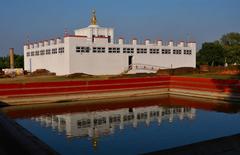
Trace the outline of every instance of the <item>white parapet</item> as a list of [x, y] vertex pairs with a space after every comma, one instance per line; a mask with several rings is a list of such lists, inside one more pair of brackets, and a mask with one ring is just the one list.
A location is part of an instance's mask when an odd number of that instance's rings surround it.
[[49, 41], [47, 40], [44, 41], [44, 46], [48, 46], [49, 45]]
[[29, 44], [25, 44], [24, 47], [24, 51], [25, 51], [30, 48]]
[[157, 44], [158, 46], [162, 46], [162, 40], [157, 40]]
[[150, 44], [150, 40], [148, 39], [145, 40], [145, 45], [149, 45]]
[[44, 45], [42, 40], [40, 43], [39, 41], [39, 47], [43, 47]]
[[56, 41], [55, 39], [51, 39], [50, 41], [50, 45], [55, 45]]
[[137, 39], [135, 38], [133, 38], [132, 43], [133, 45], [137, 45]]
[[57, 38], [56, 40], [57, 44], [63, 43], [62, 42], [61, 38]]
[[171, 39], [168, 44], [168, 46], [173, 46], [173, 41]]
[[178, 45], [178, 47], [184, 47], [184, 41], [180, 41]]
[[118, 44], [123, 45], [124, 43], [124, 38], [119, 38], [118, 40]]
[[196, 43], [194, 42], [188, 42], [187, 45], [189, 47], [195, 48], [196, 47]]
[[34, 48], [38, 48], [38, 43], [34, 43]]
[[29, 45], [31, 50], [32, 49], [34, 48], [34, 45], [32, 44]]

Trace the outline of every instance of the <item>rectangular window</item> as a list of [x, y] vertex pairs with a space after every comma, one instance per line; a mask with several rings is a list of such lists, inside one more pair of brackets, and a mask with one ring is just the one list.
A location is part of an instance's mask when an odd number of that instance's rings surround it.
[[150, 54], [159, 54], [159, 49], [150, 49]]
[[30, 52], [27, 52], [26, 55], [27, 57], [30, 56]]
[[57, 48], [53, 48], [55, 49], [52, 49], [52, 54], [57, 54]]
[[95, 47], [93, 47], [93, 53], [96, 53], [97, 52], [97, 48]]
[[39, 56], [39, 51], [35, 51], [35, 56]]
[[76, 52], [80, 52], [80, 47], [76, 47]]
[[171, 49], [162, 49], [162, 54], [171, 54]]
[[182, 50], [180, 50], [174, 49], [173, 52], [173, 54], [182, 54]]
[[134, 48], [123, 48], [123, 53], [134, 53]]
[[141, 54], [139, 53], [143, 54], [146, 54], [147, 53], [147, 49], [145, 48], [137, 48], [137, 53]]
[[93, 53], [105, 53], [105, 47], [93, 47]]
[[50, 55], [51, 54], [51, 50], [49, 49], [46, 50], [46, 55]]
[[58, 53], [64, 53], [64, 47], [60, 47], [62, 48], [58, 48]]
[[184, 54], [187, 55], [192, 55], [192, 51], [190, 50], [184, 50]]
[[110, 47], [108, 49], [108, 53], [120, 53], [120, 48]]
[[91, 52], [90, 51], [90, 47], [78, 47], [80, 46], [76, 47], [76, 52], [87, 53]]
[[45, 55], [45, 50], [41, 50], [40, 53], [40, 55]]
[[31, 53], [31, 56], [34, 56], [35, 54], [35, 52], [33, 50]]

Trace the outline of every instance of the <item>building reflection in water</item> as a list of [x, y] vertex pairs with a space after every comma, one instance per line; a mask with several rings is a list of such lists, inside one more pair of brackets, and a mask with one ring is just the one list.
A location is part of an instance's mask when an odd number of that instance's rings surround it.
[[180, 107], [172, 107], [151, 106], [147, 107], [125, 108], [114, 110], [110, 110], [89, 112], [71, 113], [59, 115], [45, 116], [35, 117], [31, 119], [38, 122], [44, 127], [49, 127], [56, 131], [60, 133], [64, 133], [68, 138], [81, 137], [87, 137], [92, 138], [93, 146], [97, 145], [97, 138], [105, 135], [114, 134], [114, 131], [117, 129], [123, 130], [124, 128], [131, 127], [137, 128], [140, 123], [144, 123], [148, 126], [154, 122], [158, 122], [159, 125], [166, 122], [174, 123], [174, 120], [194, 119], [196, 115], [196, 111], [194, 108]]

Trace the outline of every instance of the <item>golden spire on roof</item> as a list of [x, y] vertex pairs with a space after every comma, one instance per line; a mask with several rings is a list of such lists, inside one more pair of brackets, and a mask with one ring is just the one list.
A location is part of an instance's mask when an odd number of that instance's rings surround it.
[[91, 23], [91, 25], [97, 25], [97, 21], [95, 8], [92, 12]]

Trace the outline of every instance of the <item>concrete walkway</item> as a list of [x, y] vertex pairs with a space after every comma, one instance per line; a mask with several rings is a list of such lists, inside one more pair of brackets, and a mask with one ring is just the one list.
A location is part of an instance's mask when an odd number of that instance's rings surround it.
[[161, 151], [152, 152], [150, 153], [146, 153], [146, 155], [240, 155], [240, 134], [236, 134], [238, 135], [227, 136], [229, 137], [223, 137], [211, 140], [200, 142], [192, 144], [174, 148]]

